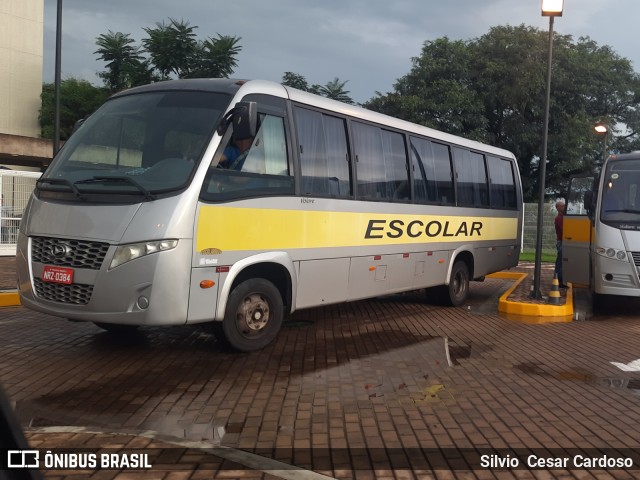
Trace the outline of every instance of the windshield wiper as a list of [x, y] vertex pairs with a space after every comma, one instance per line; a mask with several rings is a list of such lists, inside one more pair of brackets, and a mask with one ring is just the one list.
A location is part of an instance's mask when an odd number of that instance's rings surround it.
[[64, 185], [70, 188], [71, 191], [75, 194], [78, 199], [85, 201], [86, 198], [78, 189], [73, 183], [66, 179], [42, 178], [44, 179], [37, 179], [36, 184], [37, 188], [42, 188], [41, 184], [48, 183], [54, 185]]
[[110, 183], [127, 183], [135, 187], [145, 196], [145, 200], [155, 200], [155, 195], [154, 195], [137, 181], [129, 177], [123, 176], [96, 176], [85, 180], [81, 180], [74, 182], [74, 185], [83, 184]]

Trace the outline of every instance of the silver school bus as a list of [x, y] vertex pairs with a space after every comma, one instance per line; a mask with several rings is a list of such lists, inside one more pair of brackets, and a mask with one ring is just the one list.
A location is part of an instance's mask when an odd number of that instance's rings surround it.
[[28, 308], [73, 320], [90, 321], [109, 331], [121, 331], [144, 325], [173, 325], [211, 322], [227, 342], [243, 352], [262, 348], [275, 338], [287, 311], [429, 287], [454, 306], [465, 302], [470, 280], [518, 264], [522, 222], [522, 193], [516, 161], [512, 153], [269, 82], [197, 79], [158, 83], [125, 91], [112, 97], [72, 135], [39, 181], [21, 223], [17, 259], [21, 303]]
[[566, 212], [563, 221], [563, 276], [566, 281], [590, 286], [594, 303], [598, 303], [602, 294], [640, 297], [640, 152], [610, 156], [604, 164], [598, 177], [587, 175], [576, 176], [571, 179]]

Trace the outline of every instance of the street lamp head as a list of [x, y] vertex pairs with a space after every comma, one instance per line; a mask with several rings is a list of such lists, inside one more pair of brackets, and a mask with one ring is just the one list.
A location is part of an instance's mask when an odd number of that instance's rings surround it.
[[542, 0], [542, 16], [562, 16], [563, 12], [563, 4], [564, 0]]
[[608, 131], [608, 127], [603, 123], [597, 123], [594, 128], [596, 132], [601, 133], [607, 133]]

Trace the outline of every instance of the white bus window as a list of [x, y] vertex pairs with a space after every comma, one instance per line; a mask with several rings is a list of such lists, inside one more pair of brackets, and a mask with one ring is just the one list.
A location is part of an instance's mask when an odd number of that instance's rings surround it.
[[460, 148], [454, 148], [454, 155], [457, 179], [457, 193], [458, 205], [465, 206], [473, 206], [477, 207], [489, 205], [487, 179], [483, 155]]
[[296, 108], [296, 124], [298, 136], [302, 181], [302, 195], [317, 195], [322, 196], [345, 197], [351, 196], [351, 185], [349, 171], [349, 158], [344, 120], [302, 108]]
[[487, 156], [487, 165], [489, 173], [490, 183], [490, 191], [491, 207], [498, 208], [516, 208], [516, 192], [512, 167], [510, 162], [493, 156]]
[[388, 131], [372, 126], [354, 122], [353, 127], [355, 148], [358, 161], [357, 165], [358, 193], [359, 197], [366, 199], [385, 200], [408, 200], [410, 193], [408, 180], [407, 163], [403, 135]]

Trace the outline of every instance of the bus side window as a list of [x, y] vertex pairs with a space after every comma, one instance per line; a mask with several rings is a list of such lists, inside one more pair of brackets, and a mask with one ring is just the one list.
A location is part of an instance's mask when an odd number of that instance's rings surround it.
[[343, 119], [331, 116], [296, 106], [295, 115], [298, 138], [302, 180], [301, 191], [302, 195], [312, 195], [338, 197], [350, 197], [352, 193], [350, 177], [349, 159], [345, 123]]
[[[414, 164], [414, 186], [416, 194], [416, 201], [420, 203], [454, 204], [454, 197], [451, 162], [449, 147], [446, 145], [436, 143], [425, 139], [412, 137], [411, 142], [412, 155]], [[424, 176], [425, 185], [421, 188], [419, 184], [421, 182], [416, 169], [416, 162], [417, 167]]]
[[489, 206], [487, 178], [484, 160], [484, 156], [466, 149], [454, 147], [455, 170], [457, 177], [457, 183], [458, 205], [476, 207]]
[[410, 196], [410, 190], [404, 137], [400, 134], [357, 122], [353, 122], [354, 143], [358, 161], [357, 166], [358, 176], [358, 196], [362, 199], [407, 201]]
[[244, 172], [273, 175], [282, 175], [286, 176], [290, 175], [288, 167], [284, 126], [283, 118], [264, 114], [260, 116], [260, 126], [255, 138], [253, 140], [245, 161], [240, 170]]
[[516, 190], [512, 167], [510, 161], [487, 155], [487, 160], [490, 182], [490, 195], [491, 207], [498, 208], [506, 208], [511, 209], [516, 208]]

